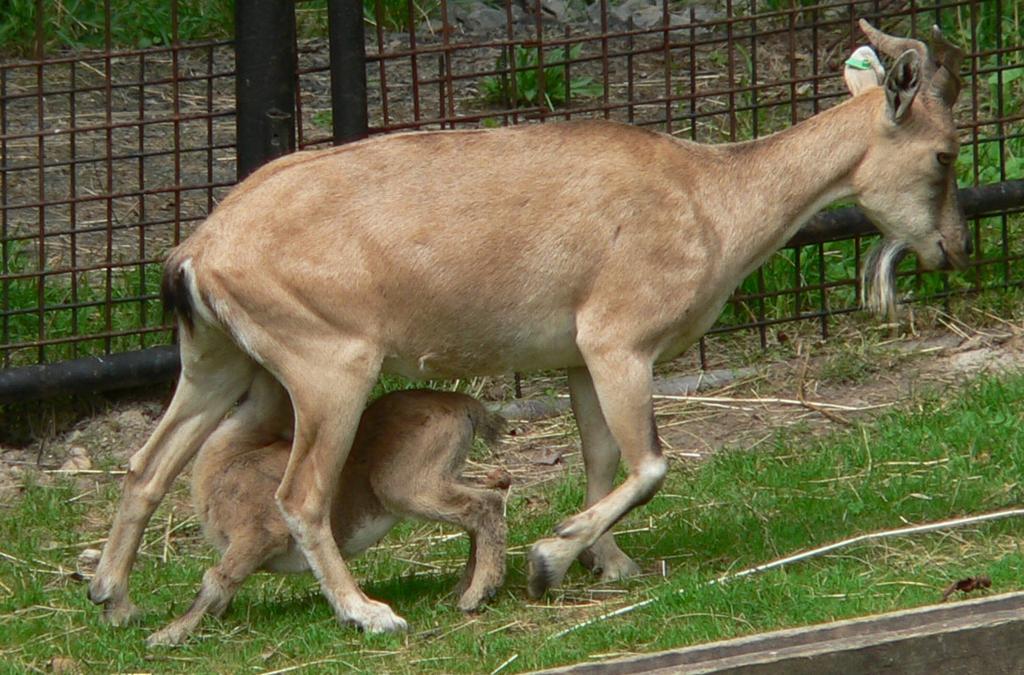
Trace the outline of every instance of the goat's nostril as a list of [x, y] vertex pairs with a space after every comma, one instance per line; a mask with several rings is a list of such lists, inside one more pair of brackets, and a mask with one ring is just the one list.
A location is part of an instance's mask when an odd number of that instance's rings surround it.
[[965, 244], [964, 248], [966, 255], [971, 256], [974, 252], [974, 248], [973, 239], [969, 232], [965, 238]]

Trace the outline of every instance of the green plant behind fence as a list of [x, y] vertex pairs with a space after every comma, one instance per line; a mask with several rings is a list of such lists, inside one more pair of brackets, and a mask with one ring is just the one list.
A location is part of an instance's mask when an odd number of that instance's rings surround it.
[[[17, 276], [35, 271], [34, 262], [25, 250], [9, 246], [6, 273], [19, 278], [5, 278], [0, 285], [0, 297], [7, 311], [29, 308], [33, 311], [6, 315], [2, 321], [3, 345], [13, 346], [43, 339], [57, 342], [44, 346], [44, 360], [50, 362], [106, 353], [108, 349], [107, 337], [97, 337], [81, 341], [70, 339], [120, 332], [146, 330], [142, 335], [119, 335], [109, 337], [109, 351], [117, 352], [170, 343], [170, 330], [154, 330], [164, 325], [162, 308], [158, 297], [162, 273], [159, 265], [151, 264], [112, 269], [109, 275], [105, 269], [77, 273], [73, 284], [69, 275], [57, 277]], [[10, 366], [30, 365], [39, 361], [38, 347], [14, 348], [10, 354]], [[44, 300], [42, 317], [38, 311], [40, 283]]]
[[544, 52], [545, 64], [541, 69], [540, 60], [541, 48], [516, 45], [513, 54], [514, 67], [510, 68], [507, 53], [503, 52], [497, 59], [495, 67], [499, 74], [483, 78], [480, 83], [482, 96], [489, 102], [508, 107], [518, 107], [544, 105], [550, 110], [568, 104], [573, 97], [595, 97], [603, 94], [603, 86], [592, 77], [571, 75], [569, 62], [580, 58], [583, 45], [578, 44]]
[[[58, 2], [46, 2], [43, 29], [44, 44], [48, 51], [81, 48], [104, 48], [106, 41], [106, 14], [103, 0], [62, 0]], [[112, 45], [120, 47], [147, 47], [169, 43], [172, 36], [171, 2], [165, 0], [110, 0], [110, 37]], [[183, 41], [230, 37], [233, 33], [234, 3], [230, 0], [178, 0], [178, 37]], [[30, 53], [36, 42], [36, 0], [0, 0], [0, 51]]]
[[[70, 49], [100, 49], [106, 46], [106, 14], [104, 0], [62, 0], [44, 3], [43, 44], [48, 52]], [[110, 0], [110, 42], [115, 48], [136, 47], [142, 48], [170, 44], [173, 32], [170, 0]], [[178, 39], [183, 42], [213, 39], [230, 39], [234, 33], [235, 0], [178, 0]], [[0, 0], [0, 53], [31, 54], [36, 47], [36, 0]], [[376, 26], [378, 19], [378, 1], [381, 25], [385, 30], [404, 31], [428, 18], [437, 16], [440, 0], [362, 0], [366, 24]], [[318, 37], [326, 34], [326, 0], [314, 0], [296, 4], [297, 24], [300, 37]]]

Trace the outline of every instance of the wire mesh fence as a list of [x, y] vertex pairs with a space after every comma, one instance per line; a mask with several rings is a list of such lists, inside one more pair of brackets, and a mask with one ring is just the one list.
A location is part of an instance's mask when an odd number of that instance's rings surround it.
[[[964, 144], [958, 164], [961, 186], [997, 184], [1019, 188], [1024, 164], [1024, 44], [1019, 27], [1020, 4], [1008, 0], [931, 2], [888, 0], [822, 2], [763, 0], [675, 3], [670, 0], [579, 1], [573, 0], [365, 0], [367, 111], [370, 134], [420, 129], [475, 128], [599, 117], [649, 127], [698, 142], [717, 143], [757, 138], [789, 126], [845, 99], [841, 63], [862, 40], [855, 22], [864, 16], [891, 33], [926, 36], [932, 23], [940, 25], [952, 41], [966, 48], [965, 86], [956, 115]], [[159, 305], [160, 262], [167, 251], [203, 219], [236, 180], [234, 53], [229, 42], [179, 40], [191, 3], [169, 2], [169, 25], [159, 47], [117, 45], [111, 31], [111, 0], [106, 0], [101, 49], [65, 52], [46, 44], [52, 14], [37, 20], [34, 57], [5, 57], [0, 65], [0, 188], [2, 212], [0, 298], [0, 353], [4, 367], [60, 361], [81, 356], [115, 353], [169, 343], [173, 336]], [[857, 309], [859, 261], [872, 238], [859, 229], [801, 241], [783, 250], [741, 285], [714, 331], [755, 330], [766, 343], [772, 326], [783, 322], [812, 320], [827, 334], [830, 315]], [[918, 299], [1020, 284], [1024, 281], [1024, 200], [1013, 198], [974, 207], [976, 264], [966, 273], [950, 276], [920, 273], [908, 262], [900, 281], [903, 293]], [[298, 148], [330, 146], [332, 110], [325, 2], [299, 2], [295, 111]]]
[[3, 275], [0, 290], [3, 367], [64, 360], [78, 356], [125, 351], [168, 342], [172, 337], [163, 319], [158, 295], [163, 255], [203, 218], [234, 180], [233, 72], [229, 44], [209, 43], [140, 50], [109, 50], [3, 64], [0, 68], [0, 130]]

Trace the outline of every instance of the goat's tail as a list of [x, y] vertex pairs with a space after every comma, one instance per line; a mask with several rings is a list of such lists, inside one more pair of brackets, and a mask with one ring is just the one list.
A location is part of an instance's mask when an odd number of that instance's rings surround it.
[[[501, 414], [487, 409], [482, 403], [475, 399], [470, 399], [473, 404], [469, 409], [469, 413], [475, 435], [489, 446], [493, 446], [499, 435], [506, 429], [507, 421]], [[508, 490], [512, 482], [512, 476], [505, 468], [498, 467], [489, 472], [482, 480], [482, 486], [489, 489]]]
[[194, 312], [192, 295], [190, 291], [188, 275], [190, 270], [173, 250], [165, 262], [161, 290], [161, 296], [165, 313], [174, 313], [181, 323], [190, 331], [193, 327], [193, 316]]

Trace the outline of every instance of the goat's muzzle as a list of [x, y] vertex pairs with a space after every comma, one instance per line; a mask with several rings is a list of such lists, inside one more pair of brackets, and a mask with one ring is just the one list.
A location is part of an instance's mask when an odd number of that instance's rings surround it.
[[973, 243], [968, 238], [961, 252], [952, 252], [947, 248], [943, 242], [938, 243], [943, 255], [942, 263], [937, 269], [944, 271], [963, 271], [969, 267], [971, 256], [973, 252]]

